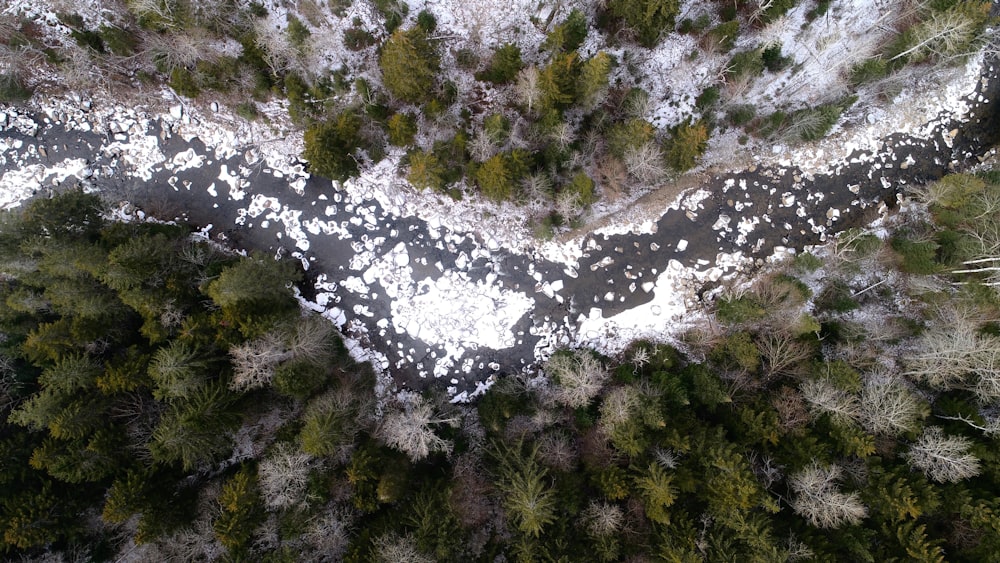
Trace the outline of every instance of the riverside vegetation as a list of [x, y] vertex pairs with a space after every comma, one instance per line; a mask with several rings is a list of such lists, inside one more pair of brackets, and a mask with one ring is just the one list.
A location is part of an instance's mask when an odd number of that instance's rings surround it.
[[[110, 89], [124, 83], [141, 88], [166, 82], [180, 97], [220, 99], [248, 120], [261, 118], [257, 104], [273, 98], [287, 99], [290, 116], [305, 132], [304, 155], [314, 173], [343, 182], [395, 151], [405, 151], [399, 171], [416, 189], [440, 191], [457, 198], [472, 192], [498, 202], [512, 201], [528, 209], [529, 223], [540, 237], [578, 221], [599, 197], [611, 200], [652, 187], [697, 165], [712, 136], [735, 128], [743, 132], [740, 143], [752, 138], [792, 144], [822, 139], [855, 102], [858, 89], [887, 99], [904, 86], [895, 77], [916, 64], [929, 69], [959, 62], [985, 44], [990, 2], [979, 0], [907, 0], [896, 5], [882, 27], [890, 30], [865, 60], [838, 62], [832, 72], [843, 76], [821, 103], [807, 104], [794, 100], [746, 100], [741, 97], [757, 79], [772, 80], [781, 72], [801, 66], [778, 41], [751, 39], [801, 4], [810, 4], [804, 26], [823, 25], [831, 10], [831, 0], [724, 0], [699, 2], [682, 10], [678, 0], [614, 0], [586, 10], [553, 7], [548, 17], [533, 20], [546, 39], [531, 53], [512, 42], [491, 47], [479, 37], [458, 37], [439, 32], [431, 11], [410, 14], [408, 4], [394, 0], [319, 3], [301, 0], [275, 16], [258, 3], [187, 0], [138, 0], [101, 4], [108, 22], [93, 29], [79, 13], [60, 12], [60, 24], [70, 30], [70, 43], [46, 42], [42, 22], [7, 13], [0, 20], [0, 56], [7, 64], [0, 78], [0, 100], [20, 100], [29, 94], [37, 67], [55, 71], [72, 87]], [[726, 59], [694, 101], [680, 99], [652, 100], [649, 91], [654, 79], [639, 64], [656, 46], [677, 35], [695, 38], [689, 61]], [[667, 102], [688, 112], [666, 126], [653, 124], [652, 110]], [[596, 37], [605, 50], [587, 49], [587, 41]], [[758, 114], [758, 101], [773, 109]]]
[[291, 263], [225, 252], [175, 224], [110, 222], [98, 197], [73, 191], [4, 215], [2, 230], [2, 396], [0, 532], [6, 557], [58, 554], [78, 560], [144, 559], [294, 561], [494, 561], [663, 560], [984, 561], [1000, 550], [998, 431], [1000, 427], [998, 252], [1000, 172], [951, 176], [919, 191], [923, 202], [878, 231], [850, 230], [817, 255], [806, 253], [763, 274], [750, 287], [725, 289], [714, 302], [712, 320], [688, 332], [676, 346], [637, 341], [617, 359], [582, 350], [559, 351], [541, 367], [547, 377], [504, 376], [472, 406], [446, 404], [436, 390], [376, 397], [370, 366], [352, 362], [328, 321], [304, 313], [292, 295], [299, 273]]

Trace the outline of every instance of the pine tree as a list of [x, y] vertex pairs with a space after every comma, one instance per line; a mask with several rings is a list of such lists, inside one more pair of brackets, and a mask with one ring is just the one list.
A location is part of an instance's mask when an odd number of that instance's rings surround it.
[[407, 175], [407, 180], [415, 187], [421, 190], [429, 189], [440, 190], [445, 187], [444, 176], [446, 172], [445, 168], [434, 153], [420, 150], [413, 150], [408, 155], [409, 171]]
[[610, 0], [607, 5], [609, 13], [624, 22], [626, 26], [634, 30], [639, 41], [644, 47], [654, 47], [659, 41], [661, 35], [669, 31], [674, 25], [674, 20], [679, 10], [679, 0]]
[[548, 65], [543, 68], [538, 74], [538, 86], [541, 92], [540, 101], [542, 110], [552, 109], [561, 111], [569, 107], [575, 102], [577, 94], [577, 80], [580, 65], [577, 52], [556, 54]]
[[692, 123], [691, 121], [678, 125], [667, 147], [666, 156], [668, 164], [677, 170], [682, 172], [691, 169], [696, 165], [697, 161], [707, 148], [709, 135], [707, 125], [702, 121]]
[[577, 79], [577, 98], [584, 109], [589, 109], [598, 105], [604, 98], [608, 85], [608, 78], [611, 68], [611, 58], [605, 51], [600, 51], [581, 65], [579, 75]]
[[379, 59], [379, 65], [382, 71], [384, 84], [392, 95], [402, 101], [410, 103], [421, 103], [430, 99], [434, 91], [433, 87], [439, 63], [435, 49], [424, 31], [417, 26], [406, 31], [396, 29], [386, 42]]
[[358, 163], [354, 156], [355, 152], [363, 143], [360, 136], [361, 120], [353, 111], [346, 110], [333, 119], [310, 126], [304, 134], [304, 143], [303, 156], [310, 164], [310, 169], [317, 174], [342, 183], [358, 173]]
[[498, 486], [502, 494], [503, 503], [507, 516], [521, 533], [534, 538], [539, 537], [544, 529], [555, 521], [557, 503], [554, 489], [547, 483], [548, 471], [536, 461], [534, 453], [523, 454], [510, 447], [495, 444], [495, 454], [499, 461], [499, 478]]
[[250, 468], [244, 467], [224, 483], [218, 499], [221, 512], [212, 525], [216, 538], [235, 555], [243, 555], [248, 547], [256, 526], [263, 520], [263, 515], [256, 477]]
[[635, 480], [635, 486], [641, 495], [646, 515], [652, 521], [666, 525], [670, 524], [670, 516], [667, 510], [678, 498], [679, 490], [673, 483], [672, 476], [668, 475], [661, 466], [652, 462]]

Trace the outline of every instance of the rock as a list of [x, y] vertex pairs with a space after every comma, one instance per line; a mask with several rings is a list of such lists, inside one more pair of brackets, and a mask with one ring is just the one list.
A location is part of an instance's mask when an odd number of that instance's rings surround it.
[[43, 146], [39, 145], [37, 149], [40, 156], [45, 157], [47, 157], [47, 149]]
[[6, 113], [0, 112], [0, 127], [4, 127], [6, 126], [8, 121], [8, 117]]
[[180, 104], [170, 107], [170, 114], [173, 118], [178, 120], [182, 118], [183, 114], [183, 108]]
[[216, 102], [212, 102], [211, 105], [211, 110], [214, 112], [218, 112], [219, 110], [219, 104]]

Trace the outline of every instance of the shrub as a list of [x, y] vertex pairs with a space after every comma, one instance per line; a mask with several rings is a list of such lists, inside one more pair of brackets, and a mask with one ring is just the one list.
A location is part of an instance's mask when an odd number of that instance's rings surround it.
[[131, 55], [135, 52], [138, 42], [137, 36], [122, 27], [104, 25], [99, 28], [100, 36], [105, 46], [114, 54], [120, 56], [127, 56]]
[[732, 56], [726, 68], [725, 73], [728, 79], [736, 82], [758, 76], [762, 74], [765, 68], [761, 49], [738, 52]]
[[170, 74], [169, 86], [179, 95], [191, 98], [195, 98], [201, 92], [197, 84], [194, 73], [186, 68], [179, 67], [173, 69]]
[[311, 34], [309, 28], [302, 23], [297, 17], [289, 13], [286, 16], [288, 24], [287, 33], [288, 39], [291, 45], [295, 47], [301, 53], [306, 46], [306, 42]]
[[710, 86], [701, 92], [697, 97], [695, 101], [697, 108], [703, 111], [715, 105], [719, 100], [721, 95], [718, 86]]
[[726, 118], [729, 123], [734, 126], [741, 126], [753, 120], [756, 116], [756, 107], [750, 104], [739, 104], [728, 107], [726, 110]]
[[431, 33], [435, 31], [437, 24], [435, 16], [430, 12], [426, 10], [423, 10], [417, 14], [416, 23], [418, 27], [427, 33]]
[[889, 74], [889, 65], [883, 58], [871, 58], [853, 66], [850, 71], [849, 80], [853, 86], [857, 86], [883, 78]]
[[0, 75], [0, 102], [16, 102], [28, 99], [32, 93], [29, 89], [25, 87], [20, 77], [13, 73], [3, 71]]
[[736, 19], [721, 24], [715, 27], [708, 32], [708, 39], [715, 45], [725, 53], [733, 49], [739, 32], [739, 23]]
[[782, 46], [779, 44], [774, 44], [762, 50], [761, 57], [766, 69], [771, 72], [778, 72], [789, 67], [795, 61], [790, 57], [782, 55]]
[[366, 30], [358, 27], [352, 27], [345, 30], [343, 38], [344, 44], [350, 51], [359, 51], [376, 44], [378, 42], [375, 36]]

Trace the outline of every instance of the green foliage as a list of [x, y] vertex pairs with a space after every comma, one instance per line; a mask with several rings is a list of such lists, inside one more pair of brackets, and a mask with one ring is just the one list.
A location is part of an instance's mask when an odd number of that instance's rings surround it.
[[761, 53], [761, 58], [766, 69], [771, 72], [778, 72], [787, 68], [795, 61], [790, 57], [782, 55], [782, 44], [773, 44], [764, 49]]
[[409, 113], [395, 113], [389, 120], [387, 125], [388, 131], [389, 142], [394, 145], [403, 147], [412, 145], [416, 134], [418, 130], [416, 117]]
[[498, 154], [485, 161], [477, 170], [475, 174], [476, 181], [485, 196], [495, 201], [503, 201], [511, 199], [515, 194], [519, 181], [527, 171], [527, 155], [522, 151], [516, 150], [511, 152]]
[[255, 527], [262, 522], [264, 515], [257, 484], [256, 473], [247, 465], [230, 478], [223, 485], [218, 500], [221, 512], [211, 525], [216, 537], [233, 555], [247, 554]]
[[190, 98], [195, 98], [199, 95], [201, 90], [198, 85], [195, 75], [191, 70], [183, 67], [175, 67], [170, 73], [169, 86], [178, 94]]
[[496, 445], [499, 464], [499, 480], [498, 485], [504, 494], [504, 507], [508, 517], [519, 532], [529, 537], [538, 538], [544, 529], [555, 521], [556, 502], [555, 493], [547, 481], [548, 470], [535, 461], [535, 453], [523, 454], [508, 447]]
[[286, 16], [288, 26], [286, 31], [290, 44], [295, 47], [301, 54], [306, 46], [306, 42], [312, 33], [307, 26], [293, 14], [289, 13]]
[[417, 150], [413, 150], [408, 155], [409, 171], [407, 175], [407, 181], [419, 189], [423, 190], [425, 189], [442, 190], [445, 186], [445, 179], [446, 169], [440, 162], [434, 153]]
[[601, 51], [581, 65], [577, 88], [577, 99], [584, 108], [592, 108], [599, 102], [608, 85], [608, 78], [611, 68], [611, 57], [606, 53]]
[[608, 4], [608, 12], [634, 31], [641, 45], [645, 47], [654, 47], [659, 41], [660, 37], [674, 26], [675, 17], [679, 11], [680, 6], [678, 0], [610, 0]]
[[760, 49], [737, 52], [733, 55], [726, 66], [725, 73], [727, 79], [734, 82], [747, 81], [762, 74], [766, 67], [762, 55], [763, 51]]
[[100, 37], [103, 43], [114, 55], [121, 56], [130, 56], [134, 54], [139, 44], [139, 39], [132, 31], [125, 27], [109, 25], [102, 25], [99, 29]]
[[708, 33], [709, 40], [723, 52], [731, 51], [734, 47], [739, 33], [739, 22], [735, 19], [721, 24], [711, 29]]
[[22, 78], [18, 75], [10, 71], [0, 72], [0, 102], [10, 103], [23, 101], [29, 99], [33, 92], [25, 85]]
[[433, 88], [439, 64], [438, 56], [425, 31], [418, 27], [406, 31], [396, 30], [384, 45], [379, 60], [379, 65], [383, 75], [383, 83], [392, 95], [403, 102], [414, 103], [421, 103], [429, 100], [433, 94]]
[[355, 150], [361, 146], [362, 142], [359, 132], [361, 125], [360, 118], [352, 111], [345, 111], [332, 120], [312, 125], [305, 131], [303, 157], [309, 161], [311, 170], [320, 175], [342, 182], [358, 173], [358, 165], [354, 156]]
[[677, 499], [679, 491], [673, 484], [672, 479], [658, 464], [650, 464], [635, 480], [635, 487], [641, 496], [646, 515], [651, 521], [665, 525], [670, 525], [670, 516], [667, 510]]
[[869, 58], [862, 62], [854, 64], [851, 68], [849, 79], [851, 83], [855, 87], [878, 80], [885, 77], [889, 74], [889, 65], [883, 58]]
[[903, 272], [925, 275], [935, 273], [942, 268], [936, 260], [938, 245], [934, 240], [916, 240], [903, 236], [895, 236], [890, 241], [890, 247], [900, 256], [901, 262], [900, 266]]
[[496, 84], [501, 84], [510, 82], [515, 78], [524, 65], [522, 61], [520, 48], [516, 44], [506, 43], [497, 49], [494, 53], [487, 68], [483, 71], [476, 74], [477, 80], [486, 81]]
[[707, 148], [709, 135], [707, 125], [703, 120], [695, 122], [688, 121], [676, 127], [670, 139], [666, 144], [665, 156], [668, 165], [677, 170], [683, 172], [693, 168], [701, 156]]
[[554, 26], [547, 36], [541, 47], [546, 50], [567, 52], [576, 51], [582, 44], [588, 32], [588, 23], [585, 14], [578, 9], [574, 8], [563, 22]]
[[631, 119], [626, 121], [613, 124], [607, 132], [605, 139], [610, 153], [619, 158], [624, 158], [625, 153], [630, 149], [635, 149], [654, 140], [655, 130], [651, 123], [641, 119]]
[[707, 110], [714, 106], [719, 100], [721, 96], [720, 89], [716, 86], [711, 86], [704, 89], [696, 98], [695, 103], [697, 108], [703, 111]]
[[234, 398], [224, 386], [213, 384], [198, 391], [190, 401], [173, 405], [164, 412], [152, 435], [148, 448], [154, 461], [166, 464], [179, 464], [186, 472], [217, 460], [232, 449], [228, 434], [240, 420], [234, 408]]
[[756, 107], [750, 104], [739, 104], [727, 107], [726, 109], [726, 119], [732, 126], [741, 126], [753, 120], [756, 116]]
[[541, 93], [541, 109], [562, 111], [570, 106], [576, 101], [577, 91], [577, 80], [580, 70], [580, 65], [577, 52], [573, 52], [556, 54], [547, 66], [543, 67], [539, 72], [538, 81]]

